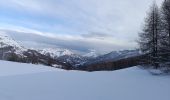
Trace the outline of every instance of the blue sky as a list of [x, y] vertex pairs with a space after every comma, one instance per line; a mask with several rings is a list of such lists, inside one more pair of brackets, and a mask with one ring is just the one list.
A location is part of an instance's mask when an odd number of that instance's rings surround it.
[[[105, 52], [109, 52], [115, 50], [128, 49], [132, 49], [137, 48], [136, 40], [138, 36], [137, 35], [140, 30], [143, 20], [149, 7], [153, 1], [151, 0], [0, 0], [0, 29], [12, 35], [16, 39], [24, 44], [28, 45], [30, 47], [37, 47], [37, 45], [43, 47], [57, 47], [66, 48], [79, 51], [86, 52], [89, 50], [94, 49], [101, 53]], [[163, 0], [157, 0], [159, 6]]]

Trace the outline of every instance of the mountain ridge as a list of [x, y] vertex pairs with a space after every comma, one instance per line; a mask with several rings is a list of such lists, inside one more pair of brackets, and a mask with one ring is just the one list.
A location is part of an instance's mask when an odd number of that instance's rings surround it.
[[98, 56], [95, 50], [90, 50], [90, 52], [86, 54], [82, 55], [74, 53], [71, 51], [67, 49], [56, 48], [52, 48], [36, 49], [31, 49], [25, 48], [18, 43], [18, 42], [14, 40], [9, 36], [4, 33], [0, 33], [0, 45], [1, 43], [0, 50], [1, 60], [7, 60], [19, 62], [30, 63], [38, 64], [42, 64], [54, 67], [59, 67], [65, 69], [74, 69], [78, 67], [91, 65], [94, 64], [104, 62], [116, 61], [117, 60], [124, 59], [137, 56], [141, 54], [139, 50], [130, 50], [114, 51], [107, 54], [101, 55]]

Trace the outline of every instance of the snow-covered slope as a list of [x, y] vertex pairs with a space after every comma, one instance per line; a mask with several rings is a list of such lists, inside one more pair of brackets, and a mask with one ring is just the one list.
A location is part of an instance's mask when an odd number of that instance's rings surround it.
[[77, 54], [71, 54], [73, 55], [68, 55], [62, 56], [57, 58], [58, 61], [63, 62], [69, 64], [69, 67], [71, 64], [71, 67], [80, 67], [78, 66], [82, 65], [88, 61], [91, 60], [89, 57], [85, 57]]
[[55, 48], [44, 48], [46, 49], [38, 50], [37, 51], [44, 55], [49, 55], [54, 58], [66, 55], [70, 55], [75, 54], [69, 50], [65, 49]]
[[110, 72], [93, 72], [93, 73], [74, 71], [59, 71], [55, 69], [38, 65], [39, 66], [35, 66], [30, 64], [21, 64], [17, 63], [5, 62], [0, 61], [0, 100], [170, 100], [170, 85], [169, 87], [170, 81], [170, 76], [154, 76], [149, 73], [145, 70], [142, 70], [136, 67], [121, 70]]
[[83, 55], [85, 57], [90, 57], [94, 58], [100, 55], [98, 54], [97, 54], [96, 50], [90, 50], [90, 52]]
[[12, 47], [14, 49], [15, 53], [20, 54], [22, 54], [22, 52], [28, 50], [26, 49], [19, 44], [19, 43], [14, 40], [9, 36], [5, 33], [0, 31], [0, 48]]
[[11, 46], [19, 49], [23, 49], [24, 48], [20, 46], [19, 43], [12, 39], [11, 37], [4, 33], [0, 31], [0, 47], [2, 47]]
[[101, 58], [104, 57], [106, 59], [116, 59], [114, 60], [125, 58], [136, 56], [140, 55], [141, 54], [139, 50], [124, 50], [120, 51], [114, 51], [105, 55], [101, 56]]
[[93, 62], [90, 63], [95, 63], [107, 61], [113, 61], [126, 58], [131, 57], [133, 57], [141, 55], [141, 52], [138, 50], [125, 50], [121, 51], [114, 51], [107, 54], [96, 57], [93, 61]]
[[5, 61], [1, 61], [0, 59], [0, 71], [1, 69], [0, 74], [0, 76], [8, 76], [19, 75], [30, 74], [43, 72], [56, 71], [60, 71], [63, 69], [59, 69], [55, 68], [54, 70], [54, 68], [41, 65], [28, 64], [20, 63]]

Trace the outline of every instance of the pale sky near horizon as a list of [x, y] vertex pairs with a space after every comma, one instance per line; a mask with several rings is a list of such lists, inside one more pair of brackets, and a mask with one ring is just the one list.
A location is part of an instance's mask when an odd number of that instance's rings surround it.
[[[126, 49], [133, 49], [138, 47], [136, 41], [138, 37], [138, 32], [140, 31], [145, 15], [153, 1], [154, 0], [0, 0], [0, 29], [11, 35], [14, 38], [19, 41], [24, 45], [31, 47], [60, 47], [82, 52], [87, 52], [92, 49], [93, 49], [101, 53], [110, 52], [110, 51]], [[163, 0], [156, 0], [157, 4], [160, 5]]]

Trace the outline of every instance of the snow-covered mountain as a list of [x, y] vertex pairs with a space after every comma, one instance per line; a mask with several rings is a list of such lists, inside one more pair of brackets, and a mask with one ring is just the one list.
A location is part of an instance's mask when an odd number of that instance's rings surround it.
[[105, 55], [106, 58], [111, 59], [118, 59], [131, 57], [140, 55], [142, 53], [138, 50], [124, 50], [120, 51], [114, 51]]
[[0, 31], [0, 59], [9, 60], [10, 57], [11, 59], [11, 55], [14, 54], [21, 58], [21, 57], [25, 56], [23, 54], [23, 52], [27, 51], [27, 49], [23, 47], [16, 41], [9, 36], [5, 33]]
[[11, 46], [12, 47], [16, 49], [16, 50], [23, 51], [28, 50], [22, 46], [16, 41], [10, 37], [10, 36], [5, 33], [0, 31], [0, 48], [3, 48]]
[[6, 34], [2, 32], [0, 32], [0, 60], [7, 60], [19, 62], [30, 63], [38, 64], [51, 65], [55, 64], [55, 65], [59, 64], [59, 65], [62, 63], [59, 63], [54, 59], [49, 56], [41, 54], [35, 50], [29, 49], [27, 49], [22, 46], [16, 41]]
[[98, 56], [98, 55], [95, 50], [90, 50], [90, 52], [84, 55], [81, 55], [74, 53], [71, 51], [67, 49], [53, 48], [46, 48], [41, 50], [27, 49], [22, 46], [16, 41], [14, 40], [9, 36], [2, 32], [0, 32], [0, 59], [7, 60], [8, 60], [27, 63], [38, 63], [51, 66], [54, 65], [60, 65], [64, 67], [64, 66], [68, 68], [69, 67], [78, 67], [91, 64], [102, 62], [113, 61], [130, 57], [137, 56], [141, 54], [139, 51], [140, 50], [132, 50], [114, 51], [112, 52], [107, 54]]
[[72, 54], [74, 55], [66, 55], [58, 57], [57, 60], [62, 62], [65, 63], [69, 64], [71, 67], [79, 67], [80, 65], [84, 65], [84, 64], [92, 59], [91, 57], [86, 57], [76, 54]]
[[99, 54], [97, 54], [96, 50], [89, 50], [91, 51], [83, 55], [85, 57], [90, 57], [94, 58], [99, 56]]
[[124, 50], [120, 51], [114, 51], [107, 54], [98, 56], [90, 61], [86, 62], [88, 63], [85, 63], [89, 65], [90, 64], [103, 62], [114, 61], [127, 58], [132, 57], [138, 56], [142, 54], [141, 53], [140, 50]]
[[22, 48], [24, 47], [22, 47], [18, 44], [19, 43], [14, 40], [9, 36], [3, 32], [0, 32], [0, 46], [1, 48], [4, 47], [10, 46], [21, 49]]
[[48, 55], [52, 57], [52, 58], [56, 58], [62, 56], [69, 55], [67, 56], [71, 55], [75, 54], [74, 53], [67, 49], [55, 48], [44, 48], [46, 49], [38, 50], [37, 51], [44, 55]]
[[0, 32], [0, 59], [3, 60], [8, 60], [27, 63], [39, 63], [52, 66], [54, 65], [71, 66], [75, 66], [73, 65], [81, 63], [85, 61], [85, 57], [81, 56], [77, 54], [75, 54], [69, 50], [65, 49], [55, 48], [46, 48], [41, 50], [27, 49], [26, 49], [20, 45], [17, 41], [14, 40], [9, 36], [2, 32]]
[[100, 56], [96, 59], [105, 60], [117, 60], [130, 57], [137, 56], [141, 54], [142, 53], [138, 50], [124, 50], [120, 51], [114, 51], [105, 55]]

